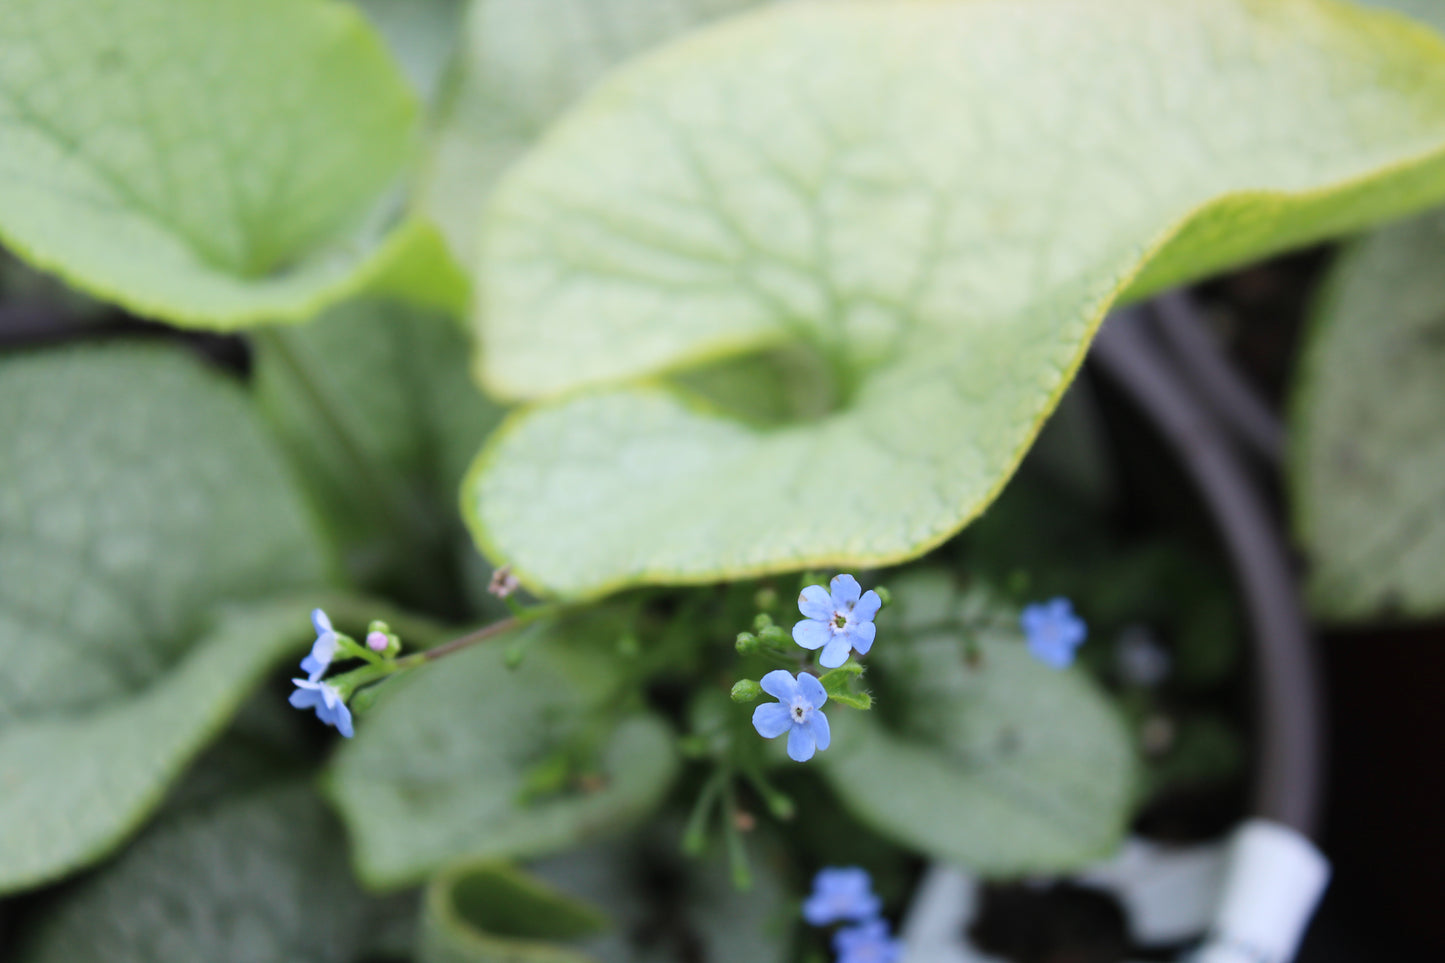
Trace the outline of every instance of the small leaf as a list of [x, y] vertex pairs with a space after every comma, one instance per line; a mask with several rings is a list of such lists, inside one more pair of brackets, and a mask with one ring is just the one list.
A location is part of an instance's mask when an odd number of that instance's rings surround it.
[[21, 956], [22, 963], [197, 963], [201, 961], [304, 961], [308, 963], [353, 963], [360, 955], [372, 906], [350, 878], [342, 855], [343, 841], [333, 819], [308, 789], [288, 787], [233, 797], [213, 807], [196, 808], [158, 824], [115, 862], [64, 895], [41, 920], [29, 951]]
[[[988, 875], [1011, 875], [1081, 866], [1110, 852], [1123, 836], [1134, 797], [1135, 759], [1119, 716], [1081, 672], [1052, 670], [1030, 656], [1018, 630], [991, 629], [978, 634], [978, 667], [970, 666], [959, 630], [936, 628], [876, 646], [868, 659], [878, 674], [880, 695], [873, 713], [835, 713], [831, 748], [817, 757], [823, 773], [848, 810], [875, 830], [930, 857], [951, 861]], [[898, 578], [895, 590], [905, 611], [915, 578]], [[938, 587], [926, 579], [919, 586], [926, 595]], [[880, 636], [894, 628], [881, 616]]]
[[185, 763], [224, 722], [246, 691], [284, 647], [302, 648], [308, 632], [303, 602], [278, 603], [213, 619], [217, 602], [268, 596], [319, 581], [322, 566], [315, 531], [280, 462], [236, 387], [174, 348], [114, 345], [6, 358], [0, 366], [0, 603], [0, 892], [51, 880], [102, 855], [140, 822]]
[[391, 227], [395, 203], [384, 196], [403, 174], [418, 141], [416, 101], [376, 35], [353, 8], [327, 0], [216, 0], [202, 4], [151, 0], [11, 0], [0, 24], [0, 234], [11, 250], [90, 293], [173, 323], [227, 329], [266, 320], [304, 319], [329, 302], [370, 285], [426, 296], [431, 303], [457, 304], [460, 283], [433, 229], [418, 220]]
[[1292, 397], [1289, 471], [1296, 530], [1309, 555], [1308, 600], [1317, 615], [1341, 622], [1388, 616], [1426, 618], [1445, 613], [1445, 335], [1445, 215], [1435, 214], [1381, 231], [1357, 243], [1342, 256], [1328, 281], [1306, 340]]
[[[643, 818], [660, 800], [678, 768], [672, 735], [665, 723], [650, 715], [629, 715], [618, 720], [607, 709], [618, 701], [603, 648], [577, 645], [581, 626], [538, 639], [523, 664], [508, 670], [504, 639], [461, 652], [387, 684], [356, 737], [338, 752], [329, 771], [327, 789], [351, 831], [357, 872], [369, 885], [383, 889], [417, 882], [442, 865], [464, 858], [503, 859], [551, 852]], [[559, 795], [534, 800], [526, 794], [528, 775], [560, 747], [595, 746], [596, 785], [579, 780]]]
[[510, 963], [530, 960], [539, 963], [583, 963], [591, 957], [557, 944], [586, 936], [608, 927], [607, 918], [592, 907], [555, 890], [523, 872], [501, 863], [460, 867], [437, 876], [427, 887], [418, 959], [422, 963]]
[[[474, 0], [469, 6], [460, 54], [441, 108], [441, 121], [430, 148], [421, 188], [421, 206], [441, 227], [461, 262], [471, 264], [475, 251], [475, 234], [485, 201], [500, 174], [540, 136], [547, 126], [610, 68], [633, 55], [716, 18], [755, 6], [767, 0]], [[416, 4], [416, 0], [364, 0], [368, 6]]]
[[[547, 401], [510, 419], [481, 454], [462, 496], [478, 544], [536, 589], [583, 597], [638, 583], [705, 582], [810, 566], [865, 567], [909, 559], [948, 538], [978, 515], [1002, 487], [1075, 371], [1100, 320], [1114, 302], [1428, 205], [1445, 195], [1445, 44], [1403, 20], [1317, 0], [1075, 3], [1068, 0], [784, 4], [702, 30], [615, 73], [507, 174], [488, 207], [476, 280], [480, 376], [498, 394]], [[832, 372], [838, 402], [826, 415], [767, 426], [640, 379], [785, 345], [803, 346]]]

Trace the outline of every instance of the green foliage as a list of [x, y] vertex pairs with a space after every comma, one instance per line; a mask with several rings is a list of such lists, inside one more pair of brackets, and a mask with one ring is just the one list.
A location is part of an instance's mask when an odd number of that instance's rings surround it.
[[0, 462], [7, 466], [0, 506], [0, 786], [0, 891], [51, 879], [98, 857], [134, 828], [190, 756], [219, 728], [250, 685], [285, 647], [300, 647], [307, 632], [304, 606], [297, 602], [210, 619], [218, 601], [264, 597], [318, 581], [322, 566], [313, 528], [272, 449], [235, 387], [174, 349], [120, 345], [7, 358], [0, 365]]
[[1391, 9], [1421, 21], [1439, 30], [1445, 30], [1445, 7], [1436, 0], [1356, 0], [1364, 5]]
[[466, 371], [467, 338], [453, 320], [393, 303], [353, 302], [333, 309], [306, 327], [269, 330], [258, 341], [256, 387], [259, 403], [285, 443], [355, 583], [371, 590], [389, 590], [393, 597], [419, 608], [461, 615], [463, 589], [457, 573], [482, 567], [457, 515], [456, 493], [472, 454], [500, 418], [500, 410], [476, 390]]
[[[764, 0], [471, 0], [459, 57], [442, 100], [438, 122], [419, 189], [419, 205], [439, 224], [460, 260], [469, 265], [475, 256], [475, 232], [484, 204], [500, 174], [542, 135], [551, 122], [612, 67], [651, 46], [680, 35], [706, 21], [756, 5]], [[415, 0], [366, 0], [369, 7], [409, 2]]]
[[[328, 776], [328, 791], [349, 826], [358, 874], [372, 887], [395, 887], [420, 880], [441, 866], [466, 857], [494, 859], [535, 855], [564, 848], [593, 835], [625, 826], [651, 811], [671, 783], [677, 767], [670, 729], [653, 715], [620, 707], [616, 668], [603, 648], [586, 645], [587, 625], [555, 630], [532, 644], [520, 666], [508, 669], [505, 638], [462, 652], [389, 683], [351, 741], [335, 757]], [[563, 772], [571, 778], [536, 783], [533, 775], [553, 772], [559, 751], [578, 761]]]
[[944, 575], [924, 573], [896, 579], [894, 588], [901, 612], [879, 615], [879, 635], [893, 644], [878, 644], [868, 658], [880, 690], [874, 712], [831, 715], [834, 747], [819, 756], [822, 771], [846, 807], [877, 831], [923, 853], [996, 876], [1077, 867], [1108, 854], [1123, 835], [1134, 796], [1135, 763], [1128, 736], [1114, 710], [1081, 672], [1051, 670], [1028, 653], [1012, 612], [980, 607], [977, 597], [957, 596]]
[[1101, 316], [1114, 301], [1419, 207], [1445, 196], [1445, 104], [1431, 93], [1445, 83], [1445, 44], [1401, 21], [1315, 0], [1082, 4], [1052, 0], [961, 2], [785, 5], [702, 31], [617, 73], [556, 127], [498, 186], [485, 223], [475, 316], [483, 380], [507, 397], [539, 399], [785, 344], [808, 344], [833, 372], [840, 402], [826, 417], [767, 430], [684, 400], [665, 385], [612, 387], [544, 402], [508, 422], [480, 456], [463, 495], [478, 543], [536, 588], [580, 597], [640, 582], [698, 582], [812, 565], [879, 565], [911, 557], [952, 535], [995, 497], [1073, 373]]
[[664, 815], [648, 828], [622, 839], [588, 846], [530, 865], [529, 870], [559, 889], [602, 909], [612, 922], [607, 931], [582, 942], [577, 948], [599, 963], [672, 963], [683, 958], [708, 963], [777, 963], [788, 958], [788, 936], [795, 923], [795, 905], [788, 898], [778, 871], [780, 854], [770, 839], [753, 837], [749, 844], [761, 858], [754, 863], [752, 888], [741, 892], [733, 886], [726, 858], [714, 851], [699, 858], [682, 858], [677, 851], [680, 824]]
[[466, 5], [462, 0], [353, 0], [382, 35], [413, 86], [424, 99], [430, 101], [436, 94], [451, 53], [455, 45]]
[[584, 963], [592, 958], [555, 944], [587, 936], [608, 926], [606, 917], [592, 907], [555, 890], [524, 873], [503, 864], [463, 866], [436, 876], [427, 888], [418, 955], [420, 963]]
[[372, 908], [348, 875], [339, 828], [308, 789], [283, 787], [232, 798], [213, 806], [194, 808], [148, 832], [116, 862], [65, 895], [42, 920], [28, 950], [20, 955], [20, 963], [196, 963], [201, 960], [234, 963], [355, 963], [361, 958]]
[[1445, 613], [1445, 491], [1441, 482], [1445, 461], [1445, 281], [1445, 215], [1437, 214], [1383, 230], [1357, 243], [1342, 256], [1328, 282], [1306, 340], [1291, 404], [1290, 484], [1296, 529], [1309, 555], [1308, 599], [1316, 615], [1341, 622], [1388, 616], [1423, 618]]
[[327, 303], [371, 285], [455, 306], [464, 288], [433, 229], [418, 221], [397, 225], [386, 193], [403, 174], [416, 148], [416, 101], [379, 40], [355, 11], [333, 0], [218, 0], [208, 3], [175, 3], [168, 0], [8, 0], [0, 21], [0, 239], [25, 258], [89, 292], [140, 313], [182, 324], [225, 329], [273, 319], [304, 319]]

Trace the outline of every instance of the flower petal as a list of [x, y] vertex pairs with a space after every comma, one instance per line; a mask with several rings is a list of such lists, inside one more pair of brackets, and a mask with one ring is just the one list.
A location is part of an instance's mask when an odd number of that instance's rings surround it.
[[288, 700], [290, 705], [298, 709], [306, 709], [321, 705], [322, 701], [320, 693], [311, 689], [299, 688], [292, 692]]
[[798, 606], [801, 613], [808, 618], [825, 622], [831, 618], [834, 611], [830, 594], [822, 585], [812, 585], [803, 589], [799, 597]]
[[813, 708], [819, 708], [827, 702], [827, 692], [819, 679], [806, 672], [800, 672], [796, 680], [797, 689]]
[[1065, 648], [1054, 644], [1044, 645], [1030, 641], [1028, 647], [1031, 653], [1040, 661], [1054, 669], [1065, 669], [1072, 663], [1074, 655], [1072, 649]]
[[854, 605], [852, 613], [855, 619], [861, 622], [872, 622], [881, 607], [881, 598], [873, 589], [864, 592], [858, 602]]
[[1058, 621], [1073, 619], [1072, 603], [1066, 597], [1054, 597], [1046, 603], [1047, 610], [1052, 619]]
[[311, 620], [314, 628], [318, 636], [324, 635], [333, 632], [333, 626], [325, 612], [319, 608], [315, 608], [311, 614]]
[[826, 668], [836, 668], [842, 666], [847, 660], [852, 647], [849, 635], [838, 634], [824, 647], [819, 659], [820, 664]]
[[805, 762], [812, 758], [816, 747], [815, 738], [812, 732], [808, 727], [800, 726], [794, 726], [789, 733], [787, 746], [788, 756], [798, 762]]
[[807, 724], [815, 740], [817, 750], [822, 751], [829, 748], [831, 738], [830, 726], [826, 717], [821, 711], [815, 711]]
[[840, 574], [832, 579], [830, 584], [831, 592], [831, 599], [835, 609], [844, 609], [850, 607], [860, 599], [861, 587], [855, 578], [849, 574]]
[[343, 737], [352, 738], [354, 734], [351, 712], [344, 702], [339, 702], [334, 712], [333, 723]]
[[870, 650], [876, 636], [876, 625], [871, 622], [864, 622], [853, 626], [848, 635], [853, 648], [860, 655], [866, 654]]
[[798, 695], [798, 685], [792, 675], [782, 668], [768, 672], [760, 681], [762, 690], [783, 702], [790, 702]]
[[828, 623], [811, 620], [801, 620], [794, 625], [792, 635], [795, 642], [806, 649], [815, 650], [826, 644], [835, 636]]
[[772, 739], [781, 735], [791, 727], [792, 723], [791, 713], [789, 707], [781, 702], [761, 704], [755, 708], [752, 721], [756, 730], [762, 738]]

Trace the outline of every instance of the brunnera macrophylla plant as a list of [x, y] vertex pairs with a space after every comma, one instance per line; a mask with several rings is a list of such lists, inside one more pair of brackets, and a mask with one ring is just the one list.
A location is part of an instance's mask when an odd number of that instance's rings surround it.
[[[732, 947], [817, 868], [862, 861], [790, 832], [779, 860], [766, 816], [842, 826], [829, 843], [875, 834], [893, 848], [1006, 876], [1079, 867], [1112, 851], [1141, 795], [1132, 713], [1164, 674], [1159, 657], [1131, 648], [1122, 701], [1094, 682], [1116, 626], [1096, 615], [1100, 597], [1000, 563], [973, 570], [946, 552], [900, 569], [975, 525], [1011, 479], [1112, 305], [1445, 201], [1445, 42], [1416, 23], [1331, 0], [1076, 3], [1072, 0], [805, 3], [675, 0], [665, 17], [630, 0], [590, 0], [585, 20], [564, 0], [381, 3], [332, 0], [10, 0], [0, 12], [0, 316], [46, 273], [72, 290], [44, 310], [239, 335], [250, 364], [218, 372], [173, 338], [6, 352], [0, 368], [0, 894], [19, 893], [96, 869], [47, 903], [23, 963], [130, 955], [163, 963], [183, 940], [104, 922], [149, 917], [134, 898], [192, 908], [197, 946], [217, 959], [215, 908], [255, 904], [275, 946], [320, 946], [342, 963], [380, 954], [361, 937], [378, 906], [356, 891], [428, 886], [421, 959], [478, 944], [468, 898], [529, 899], [570, 934], [598, 915], [497, 860], [578, 859], [587, 871], [657, 843], [691, 854], [675, 909], [715, 959], [782, 959], [784, 945]], [[1335, 615], [1440, 607], [1431, 536], [1379, 574], [1376, 517], [1331, 453], [1360, 410], [1385, 426], [1366, 453], [1395, 491], [1412, 492], [1431, 464], [1390, 448], [1434, 423], [1424, 402], [1385, 411], [1340, 386], [1340, 358], [1373, 357], [1390, 372], [1397, 348], [1361, 353], [1384, 316], [1394, 337], [1420, 342], [1409, 310], [1374, 310], [1399, 286], [1371, 244], [1312, 350], [1298, 513]], [[857, 875], [818, 877], [816, 894], [875, 908], [835, 918], [834, 953], [847, 962], [891, 958], [897, 941]], [[299, 915], [239, 889], [256, 879], [267, 892], [316, 895]], [[295, 782], [272, 794], [240, 776], [259, 741], [264, 775]], [[1414, 228], [1405, 243], [1428, 275], [1433, 231]], [[224, 872], [238, 854], [255, 855], [256, 876]], [[307, 734], [341, 734], [322, 761]]]

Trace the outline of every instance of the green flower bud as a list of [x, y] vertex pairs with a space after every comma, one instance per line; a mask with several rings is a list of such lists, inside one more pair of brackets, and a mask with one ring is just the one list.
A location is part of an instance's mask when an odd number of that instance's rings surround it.
[[743, 679], [735, 683], [731, 690], [731, 700], [736, 703], [746, 703], [754, 701], [764, 693], [758, 681], [749, 679]]
[[790, 645], [792, 641], [790, 634], [782, 628], [776, 625], [770, 625], [758, 632], [760, 640], [775, 647], [781, 646], [786, 647]]
[[757, 653], [760, 648], [759, 641], [756, 636], [749, 632], [740, 632], [736, 638], [736, 649], [739, 654], [747, 655]]

